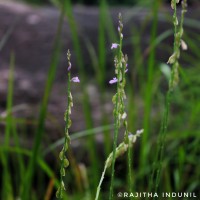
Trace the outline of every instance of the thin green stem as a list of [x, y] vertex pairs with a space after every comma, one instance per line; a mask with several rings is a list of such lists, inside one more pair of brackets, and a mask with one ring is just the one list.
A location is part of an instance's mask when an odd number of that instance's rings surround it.
[[102, 183], [105, 175], [106, 169], [110, 167], [112, 165], [113, 161], [114, 158], [115, 160], [120, 156], [121, 156], [125, 153], [131, 148], [132, 148], [134, 143], [135, 143], [137, 139], [143, 131], [140, 130], [139, 133], [137, 130], [136, 134], [133, 135], [133, 134], [128, 137], [128, 141], [124, 141], [117, 146], [115, 150], [115, 159], [114, 156], [113, 158], [114, 152], [111, 152], [108, 157], [105, 163], [103, 172], [102, 173], [101, 180], [100, 178], [99, 184], [97, 188], [97, 190], [95, 200], [98, 200], [99, 196]]
[[[117, 113], [118, 107], [118, 97], [119, 99], [118, 91], [117, 92], [116, 97], [115, 111], [114, 122], [115, 120], [114, 125], [114, 136], [113, 151], [112, 169], [110, 170], [112, 170], [111, 173], [111, 183], [110, 187], [109, 200], [112, 200], [113, 199], [113, 195], [114, 179], [114, 175], [115, 157], [117, 144], [118, 132], [118, 117]], [[118, 86], [119, 87], [117, 83], [117, 89], [118, 90]], [[118, 77], [119, 79], [119, 74]]]
[[[133, 187], [132, 189], [133, 184], [132, 175], [132, 153], [130, 145], [128, 148], [127, 160], [128, 158], [128, 181], [129, 191], [131, 194]], [[133, 199], [133, 197], [130, 198]]]
[[[142, 167], [146, 166], [146, 164], [148, 161], [147, 152], [148, 154], [148, 139], [150, 132], [151, 128], [150, 127], [150, 116], [152, 107], [152, 103], [153, 93], [152, 94], [153, 83], [155, 71], [155, 58], [156, 46], [153, 46], [150, 52], [148, 59], [148, 71], [146, 84], [145, 93], [145, 105], [144, 123], [143, 128], [144, 126], [144, 134], [142, 138], [141, 150], [140, 157], [140, 166]], [[151, 44], [155, 43], [156, 39], [157, 30], [158, 20], [158, 9], [160, 4], [160, 0], [155, 0], [152, 2], [154, 2], [152, 6], [153, 23], [151, 31], [151, 38], [150, 40]]]
[[122, 55], [122, 38], [120, 35], [120, 40], [118, 52], [118, 62], [116, 70], [117, 70], [117, 80], [118, 78], [117, 87], [116, 100], [115, 104], [114, 113], [114, 135], [113, 152], [112, 166], [111, 173], [111, 183], [110, 187], [109, 200], [112, 200], [113, 198], [114, 182], [114, 178], [115, 168], [114, 170], [115, 164], [115, 158], [117, 143], [118, 134], [119, 130], [119, 112], [120, 94], [119, 96], [120, 88], [120, 66], [118, 66], [123, 64], [121, 63]]
[[71, 81], [71, 75], [69, 70], [68, 72], [68, 78], [67, 85], [68, 83], [67, 95], [68, 99], [67, 103], [67, 107], [65, 121], [66, 121], [65, 130], [65, 136], [63, 148], [61, 152], [62, 152], [61, 156], [60, 160], [61, 158], [60, 177], [60, 189], [58, 191], [58, 198], [61, 199], [63, 198], [63, 194], [62, 193], [64, 188], [62, 186], [63, 182], [64, 184], [63, 175], [63, 171], [61, 170], [65, 170], [64, 162], [66, 157], [65, 158], [65, 154], [69, 145], [69, 137], [68, 133], [69, 121], [70, 120], [69, 115], [69, 111], [71, 108], [70, 104], [71, 104], [70, 94], [71, 90], [70, 87], [71, 83], [70, 79]]
[[[169, 117], [169, 113], [171, 102], [172, 95], [174, 90], [174, 88], [177, 84], [178, 80], [178, 65], [179, 67], [178, 60], [180, 52], [179, 48], [180, 48], [181, 39], [183, 32], [183, 22], [186, 4], [186, 0], [184, 0], [183, 8], [182, 9], [181, 22], [179, 26], [178, 25], [177, 13], [176, 4], [176, 0], [172, 0], [172, 7], [174, 10], [173, 18], [174, 28], [174, 51], [172, 55], [169, 59], [168, 63], [173, 64], [172, 67], [171, 76], [170, 78], [168, 91], [167, 91], [163, 117], [161, 127], [159, 134], [159, 139], [158, 139], [156, 155], [153, 166], [153, 171], [151, 176], [150, 187], [150, 191], [152, 191], [153, 185], [154, 185], [154, 191], [155, 193], [156, 191], [157, 193], [159, 184], [161, 171], [162, 167], [162, 162], [163, 158], [165, 141], [168, 124]], [[154, 179], [155, 181], [155, 185], [154, 183]]]
[[166, 97], [165, 104], [164, 113], [161, 127], [159, 135], [158, 147], [156, 153], [156, 162], [154, 162], [154, 169], [151, 176], [151, 182], [150, 191], [152, 191], [154, 177], [155, 179], [154, 192], [157, 192], [159, 184], [160, 176], [162, 165], [163, 156], [165, 140], [169, 117], [169, 111], [171, 103], [171, 98], [172, 92], [169, 90]]
[[[82, 99], [83, 112], [85, 120], [86, 128], [89, 129], [93, 128], [93, 119], [89, 100], [89, 96], [88, 94], [86, 85], [87, 75], [84, 65], [84, 60], [82, 52], [82, 49], [80, 45], [81, 44], [78, 35], [78, 33], [76, 21], [73, 13], [73, 9], [72, 5], [71, 0], [65, 0], [66, 4], [66, 13], [65, 13], [68, 18], [71, 31], [73, 45], [76, 53], [77, 59], [77, 65], [79, 68], [80, 75], [81, 81], [81, 89], [83, 93], [83, 101]], [[96, 159], [96, 155], [97, 155], [95, 143], [96, 143], [95, 138], [92, 134], [88, 137], [87, 144], [88, 150], [91, 163], [92, 173], [93, 179], [91, 180], [93, 189], [95, 189], [97, 184], [98, 184], [99, 166], [98, 160]]]

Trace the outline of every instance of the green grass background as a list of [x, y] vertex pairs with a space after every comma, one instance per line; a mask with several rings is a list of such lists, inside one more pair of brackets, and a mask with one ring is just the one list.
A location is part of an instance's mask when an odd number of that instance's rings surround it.
[[[12, 117], [14, 87], [13, 83], [15, 70], [15, 57], [14, 52], [10, 52], [10, 71], [8, 84], [6, 117], [0, 117], [0, 122], [5, 125], [4, 141], [0, 148], [0, 160], [1, 176], [0, 199], [11, 200], [20, 197], [24, 200], [54, 199], [57, 185], [58, 187], [59, 167], [58, 150], [63, 142], [62, 138], [42, 150], [43, 135], [47, 134], [44, 129], [47, 116], [47, 108], [61, 49], [60, 41], [63, 19], [66, 15], [70, 20], [70, 29], [72, 34], [73, 48], [77, 58], [81, 83], [80, 87], [83, 93], [82, 105], [86, 129], [71, 136], [72, 140], [83, 140], [85, 144], [84, 150], [88, 153], [89, 163], [80, 164], [73, 153], [73, 149], [69, 150], [70, 166], [66, 173], [66, 180], [67, 189], [65, 199], [73, 200], [86, 199], [94, 199], [96, 190], [105, 159], [111, 150], [113, 127], [109, 120], [113, 115], [108, 116], [102, 108], [102, 127], [95, 127], [88, 94], [85, 86], [90, 78], [84, 69], [83, 53], [81, 48], [74, 16], [72, 10], [72, 3], [68, 0], [64, 1], [64, 7], [59, 1], [50, 1], [61, 10], [60, 20], [58, 26], [49, 71], [46, 77], [46, 83], [35, 133], [32, 150], [20, 146], [17, 125], [19, 121], [23, 124], [23, 120]], [[129, 41], [135, 50], [134, 55], [129, 55], [129, 61], [134, 68], [129, 70], [129, 76], [127, 82], [127, 102], [128, 120], [130, 125], [129, 129], [133, 131], [143, 127], [145, 131], [132, 153], [133, 159], [133, 179], [132, 192], [148, 191], [156, 148], [156, 144], [163, 113], [165, 97], [165, 89], [167, 82], [169, 67], [165, 64], [166, 60], [156, 61], [156, 49], [164, 45], [161, 41], [173, 34], [171, 30], [158, 35], [157, 30], [158, 17], [159, 3], [149, 4], [148, 0], [143, 2], [152, 12], [152, 25], [149, 33], [151, 42], [148, 46], [151, 50], [145, 60], [141, 46], [141, 34], [143, 30], [133, 28], [133, 38]], [[199, 145], [200, 139], [200, 126], [199, 119], [200, 109], [199, 70], [200, 56], [199, 51], [200, 35], [191, 31], [184, 33], [184, 39], [187, 43], [191, 53], [181, 52], [180, 84], [175, 91], [172, 100], [172, 105], [170, 109], [169, 124], [166, 137], [163, 165], [158, 192], [195, 192], [199, 196], [200, 180], [200, 149]], [[111, 43], [117, 36], [117, 27], [113, 26], [108, 10], [110, 4], [116, 4], [120, 2], [103, 0], [94, 4], [99, 4], [99, 28], [97, 53], [89, 43], [87, 48], [91, 55], [91, 68], [95, 73], [95, 83], [98, 87], [100, 95], [100, 103], [105, 104], [107, 91], [115, 93], [106, 86], [106, 67], [107, 53], [105, 37], [108, 33]], [[128, 177], [126, 177], [127, 168], [126, 155], [117, 161], [116, 166], [115, 193], [128, 190]], [[110, 171], [108, 169], [101, 195], [101, 199], [108, 199]], [[102, 134], [104, 139], [102, 146], [104, 155], [98, 155], [95, 138], [95, 134]], [[45, 161], [45, 155], [50, 152], [55, 162], [54, 167]], [[199, 21], [191, 21], [186, 18], [185, 25], [199, 27]], [[165, 44], [166, 53], [170, 55], [174, 44]], [[125, 0], [123, 4], [136, 4], [140, 2]], [[43, 1], [29, 0], [30, 3], [43, 3]], [[87, 3], [85, 0], [77, 3]], [[14, 144], [10, 145], [12, 139]], [[24, 119], [24, 128], [26, 123]]]

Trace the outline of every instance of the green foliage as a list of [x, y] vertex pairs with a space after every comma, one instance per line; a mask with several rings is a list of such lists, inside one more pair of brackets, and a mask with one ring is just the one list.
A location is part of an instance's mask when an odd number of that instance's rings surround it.
[[124, 101], [126, 98], [125, 89], [126, 79], [125, 74], [127, 70], [128, 60], [128, 56], [123, 54], [122, 49], [123, 34], [122, 32], [123, 28], [122, 17], [120, 13], [119, 16], [119, 21], [118, 30], [119, 38], [119, 43], [113, 43], [111, 49], [117, 49], [117, 51], [116, 55], [114, 59], [115, 73], [116, 77], [108, 83], [111, 83], [109, 84], [117, 83], [117, 89], [116, 93], [113, 97], [112, 99], [114, 106], [113, 114], [114, 116], [114, 127], [115, 125], [114, 132], [113, 152], [112, 159], [112, 163], [111, 182], [109, 200], [113, 199], [114, 181], [115, 161], [117, 153], [117, 142], [119, 131], [121, 124], [123, 124], [125, 128], [124, 141], [125, 144], [128, 144], [128, 135], [129, 133], [128, 128], [128, 124], [126, 119], [127, 115], [125, 111], [125, 108]]
[[49, 72], [47, 78], [44, 94], [42, 103], [39, 115], [38, 125], [34, 142], [34, 147], [33, 147], [31, 159], [30, 159], [27, 171], [24, 178], [23, 183], [21, 195], [23, 199], [29, 199], [30, 197], [30, 191], [34, 174], [35, 168], [39, 154], [41, 142], [42, 142], [42, 137], [44, 133], [45, 121], [47, 113], [47, 108], [50, 95], [54, 80], [59, 57], [61, 48], [60, 40], [62, 28], [64, 17], [64, 10], [65, 6], [63, 6], [63, 10], [61, 11], [60, 18], [58, 25], [58, 27], [54, 45], [54, 49], [53, 53], [50, 67]]
[[179, 69], [180, 48], [182, 45], [183, 50], [186, 50], [187, 48], [185, 43], [182, 39], [183, 35], [183, 23], [187, 5], [187, 0], [183, 0], [182, 5], [182, 12], [181, 16], [180, 25], [177, 15], [177, 3], [179, 3], [179, 0], [172, 0], [171, 2], [171, 6], [174, 11], [173, 19], [174, 29], [174, 44], [173, 53], [169, 58], [168, 63], [172, 65], [171, 75], [170, 76], [168, 90], [166, 94], [166, 97], [163, 117], [158, 139], [156, 156], [154, 160], [154, 169], [153, 169], [151, 181], [150, 186], [150, 192], [154, 187], [153, 192], [157, 192], [159, 185], [160, 179], [160, 175], [162, 167], [163, 156], [166, 134], [168, 125], [169, 115], [170, 108], [174, 90], [175, 90], [178, 84], [179, 76], [178, 67]]
[[60, 173], [60, 184], [58, 189], [56, 193], [56, 197], [59, 199], [61, 199], [63, 198], [63, 194], [66, 189], [65, 188], [64, 178], [65, 176], [65, 167], [66, 169], [69, 165], [69, 161], [66, 157], [66, 153], [70, 145], [70, 143], [69, 128], [70, 128], [72, 123], [70, 118], [71, 110], [73, 106], [73, 99], [71, 93], [71, 80], [74, 80], [72, 79], [71, 78], [71, 68], [72, 66], [70, 60], [71, 55], [69, 49], [67, 53], [68, 67], [67, 71], [68, 70], [67, 91], [67, 108], [64, 115], [65, 125], [65, 129], [64, 144], [62, 149], [59, 154], [60, 162], [61, 160]]

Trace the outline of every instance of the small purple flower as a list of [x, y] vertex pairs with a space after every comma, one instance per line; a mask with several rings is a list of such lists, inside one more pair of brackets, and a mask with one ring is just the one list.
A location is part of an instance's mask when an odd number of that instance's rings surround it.
[[128, 64], [126, 63], [125, 73], [129, 72], [128, 71]]
[[119, 45], [120, 44], [114, 43], [112, 43], [111, 49], [116, 49]]
[[118, 31], [120, 34], [120, 30], [121, 32], [119, 25], [118, 27]]
[[73, 77], [71, 80], [72, 82], [79, 83], [80, 81], [78, 77]]
[[71, 62], [69, 62], [68, 71], [72, 70], [71, 69]]
[[113, 79], [109, 81], [109, 84], [114, 84], [114, 83], [118, 82], [118, 80], [115, 76]]
[[136, 135], [139, 136], [144, 132], [144, 129], [141, 129], [136, 131]]

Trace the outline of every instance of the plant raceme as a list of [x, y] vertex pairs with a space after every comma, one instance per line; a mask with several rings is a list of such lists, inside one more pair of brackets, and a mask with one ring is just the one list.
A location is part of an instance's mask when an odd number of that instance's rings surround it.
[[68, 66], [67, 71], [68, 69], [68, 79], [67, 83], [68, 85], [67, 94], [68, 100], [67, 104], [67, 108], [64, 115], [64, 119], [66, 123], [65, 126], [65, 138], [63, 147], [59, 155], [60, 161], [61, 161], [60, 174], [60, 184], [58, 189], [56, 193], [56, 197], [59, 199], [62, 199], [63, 197], [63, 192], [65, 189], [65, 184], [63, 178], [65, 175], [65, 167], [66, 169], [69, 165], [69, 160], [67, 159], [65, 153], [66, 155], [67, 150], [69, 147], [70, 143], [69, 128], [70, 128], [72, 123], [70, 118], [71, 110], [72, 106], [73, 108], [73, 100], [71, 92], [71, 82], [79, 83], [80, 81], [78, 77], [75, 77], [71, 78], [71, 68], [72, 66], [70, 60], [71, 55], [69, 49], [67, 53]]

